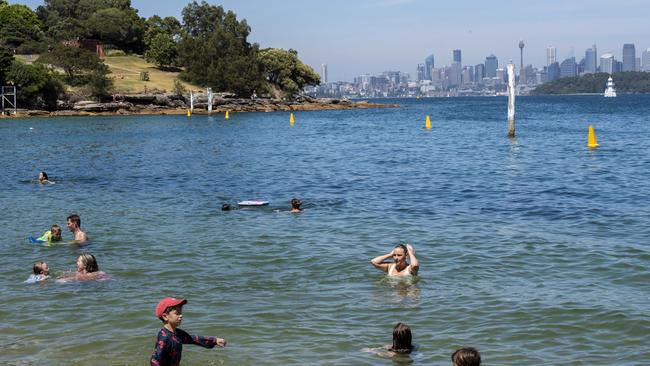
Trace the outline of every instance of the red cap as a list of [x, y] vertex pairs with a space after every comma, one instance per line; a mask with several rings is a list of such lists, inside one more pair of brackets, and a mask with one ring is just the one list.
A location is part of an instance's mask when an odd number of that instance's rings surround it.
[[162, 299], [157, 305], [155, 311], [156, 317], [160, 318], [167, 308], [170, 307], [179, 305], [183, 305], [187, 303], [187, 299], [179, 299], [169, 297]]

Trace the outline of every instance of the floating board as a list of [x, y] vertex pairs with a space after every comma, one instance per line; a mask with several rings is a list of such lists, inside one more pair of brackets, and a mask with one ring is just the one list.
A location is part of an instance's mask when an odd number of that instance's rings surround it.
[[28, 239], [29, 243], [35, 244], [40, 243], [45, 243], [45, 241], [39, 239], [35, 239], [33, 236], [29, 236]]
[[264, 206], [269, 204], [269, 202], [268, 201], [252, 200], [248, 200], [244, 201], [238, 202], [238, 205], [241, 206]]

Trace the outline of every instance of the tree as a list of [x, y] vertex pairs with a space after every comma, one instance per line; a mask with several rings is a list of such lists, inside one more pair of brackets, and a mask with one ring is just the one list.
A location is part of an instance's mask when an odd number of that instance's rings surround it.
[[171, 36], [175, 42], [180, 36], [181, 32], [181, 25], [179, 21], [174, 17], [169, 16], [169, 17], [162, 18], [157, 15], [155, 15], [146, 20], [146, 28], [144, 38], [145, 45], [149, 46], [149, 45], [158, 34], [167, 34]]
[[109, 69], [95, 53], [82, 49], [74, 47], [70, 47], [59, 45], [49, 52], [42, 55], [37, 59], [36, 63], [48, 64], [62, 68], [67, 76], [67, 81], [72, 84], [82, 84], [88, 81], [88, 75], [95, 72], [105, 75], [109, 73]]
[[39, 46], [43, 38], [42, 25], [34, 12], [27, 6], [18, 4], [10, 5], [0, 5], [0, 44], [16, 49], [20, 52], [24, 50], [28, 52], [38, 50], [43, 46]]
[[19, 104], [32, 108], [44, 108], [50, 110], [56, 109], [56, 104], [59, 97], [64, 93], [64, 89], [63, 85], [56, 75], [52, 74], [43, 65], [29, 65], [14, 61], [7, 75], [7, 80], [17, 87], [17, 100]]
[[250, 28], [245, 20], [238, 21], [235, 14], [231, 11], [225, 12], [221, 6], [210, 5], [204, 1], [200, 4], [194, 1], [183, 8], [183, 30], [179, 47], [180, 61], [186, 70], [180, 75], [186, 80], [202, 86], [208, 86], [218, 91], [231, 92], [241, 96], [248, 96], [256, 89], [261, 89], [263, 77], [261, 71], [261, 67], [257, 61], [258, 44], [249, 44], [247, 38], [250, 32]]
[[148, 61], [153, 62], [160, 68], [164, 68], [173, 66], [177, 63], [178, 55], [178, 48], [171, 35], [164, 33], [159, 33], [151, 40], [145, 53], [145, 59]]
[[115, 45], [124, 50], [136, 52], [142, 52], [144, 48], [143, 36], [144, 38], [145, 23], [143, 19], [137, 16], [137, 11], [130, 9], [123, 10], [116, 8], [106, 8], [95, 11], [86, 22], [86, 26], [89, 37], [97, 39], [105, 43]]
[[9, 70], [14, 60], [13, 54], [7, 49], [3, 47], [0, 47], [0, 86], [5, 85], [6, 77], [7, 73]]
[[320, 77], [310, 66], [306, 65], [299, 60], [297, 51], [292, 49], [288, 50], [273, 48], [269, 48], [260, 51], [259, 56], [260, 63], [268, 81], [278, 87], [290, 96], [297, 94], [307, 85], [316, 85], [320, 84]]

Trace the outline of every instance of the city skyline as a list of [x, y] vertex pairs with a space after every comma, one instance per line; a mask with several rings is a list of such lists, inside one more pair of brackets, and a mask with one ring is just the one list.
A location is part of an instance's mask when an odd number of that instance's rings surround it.
[[[448, 4], [432, 4], [423, 0], [362, 0], [352, 3], [336, 0], [321, 4], [307, 4], [303, 1], [293, 0], [278, 2], [224, 0], [218, 2], [210, 1], [236, 13], [239, 19], [246, 19], [252, 30], [249, 40], [258, 43], [263, 47], [292, 48], [298, 50], [300, 58], [318, 72], [323, 64], [328, 64], [328, 77], [330, 81], [349, 81], [358, 75], [393, 70], [415, 74], [417, 66], [433, 53], [436, 65], [452, 65], [452, 50], [461, 49], [463, 65], [473, 65], [484, 62], [486, 55], [495, 54], [503, 65], [511, 59], [518, 65], [519, 57], [518, 41], [525, 40], [524, 62], [539, 67], [546, 66], [546, 51], [549, 46], [556, 47], [558, 63], [574, 55], [580, 61], [586, 49], [596, 43], [599, 54], [612, 53], [617, 60], [622, 60], [622, 48], [625, 43], [636, 44], [637, 57], [650, 46], [650, 28], [645, 25], [650, 15], [650, 9], [644, 0], [592, 1], [585, 0], [534, 2], [507, 0], [494, 7], [485, 6], [484, 2], [461, 0]], [[151, 0], [132, 0], [132, 4], [144, 18], [154, 15], [181, 17], [181, 10], [188, 2], [155, 2]], [[10, 1], [35, 8], [44, 2], [35, 0]]]

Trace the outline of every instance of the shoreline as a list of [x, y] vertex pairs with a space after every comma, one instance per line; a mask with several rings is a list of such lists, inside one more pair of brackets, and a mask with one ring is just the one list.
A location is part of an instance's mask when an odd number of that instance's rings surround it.
[[[63, 117], [80, 116], [110, 116], [133, 115], [186, 115], [190, 109], [189, 104], [183, 96], [165, 95], [141, 95], [122, 95], [109, 102], [81, 101], [74, 103], [58, 102], [61, 108], [54, 111], [17, 109], [15, 115], [12, 110], [4, 113], [0, 118]], [[256, 112], [338, 110], [380, 108], [397, 108], [399, 104], [387, 104], [373, 103], [366, 101], [353, 101], [346, 99], [301, 97], [295, 101], [288, 101], [268, 99], [241, 99], [219, 98], [213, 99], [213, 114], [229, 112], [233, 113]], [[192, 114], [207, 115], [207, 98], [197, 98]]]

